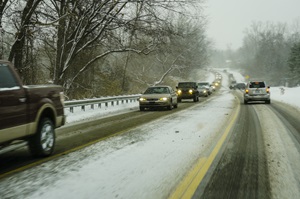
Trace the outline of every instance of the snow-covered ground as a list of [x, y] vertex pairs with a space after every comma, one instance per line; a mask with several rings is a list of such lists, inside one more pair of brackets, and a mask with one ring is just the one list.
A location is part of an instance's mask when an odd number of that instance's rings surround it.
[[[159, 119], [131, 130], [123, 135], [110, 138], [104, 141], [33, 168], [19, 173], [1, 181], [0, 186], [0, 194], [6, 198], [41, 198], [45, 199], [56, 198], [102, 198], [106, 199], [115, 198], [167, 198], [168, 195], [195, 162], [209, 151], [215, 139], [222, 131], [222, 127], [235, 107], [235, 99], [228, 87], [228, 77], [223, 72], [223, 86], [220, 90], [222, 95], [217, 97], [212, 96], [204, 103], [199, 103], [192, 108]], [[68, 113], [69, 126], [74, 122], [80, 121], [95, 117], [99, 117], [138, 109], [138, 102], [100, 109], [81, 111], [76, 111], [72, 114]], [[272, 100], [276, 100], [300, 107], [300, 88], [285, 88], [285, 92], [282, 96], [279, 88], [271, 88]], [[245, 79], [237, 72], [233, 72], [235, 77], [238, 82]], [[205, 80], [212, 81], [213, 76], [208, 76]]]

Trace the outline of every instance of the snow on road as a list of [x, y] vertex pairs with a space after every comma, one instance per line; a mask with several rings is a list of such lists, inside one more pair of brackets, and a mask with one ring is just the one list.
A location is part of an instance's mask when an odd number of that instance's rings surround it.
[[105, 142], [100, 142], [90, 147], [77, 151], [55, 160], [43, 164], [37, 167], [24, 171], [2, 181], [0, 185], [0, 192], [7, 197], [18, 198], [65, 198], [150, 198], [166, 198], [198, 159], [207, 156], [215, 140], [222, 132], [222, 126], [227, 119], [235, 106], [235, 98], [231, 95], [229, 90], [226, 88], [219, 91], [223, 94], [219, 96], [212, 96], [206, 103], [199, 103], [194, 107], [184, 110], [149, 123], [136, 128], [120, 136], [108, 138]]

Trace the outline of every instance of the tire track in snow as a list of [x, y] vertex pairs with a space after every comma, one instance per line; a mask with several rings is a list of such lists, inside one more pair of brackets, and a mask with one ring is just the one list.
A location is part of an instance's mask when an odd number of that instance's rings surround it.
[[257, 105], [258, 106], [253, 106], [256, 111], [262, 127], [263, 133], [264, 142], [266, 147], [266, 153], [268, 162], [270, 183], [273, 198], [300, 198], [300, 189], [299, 178], [300, 156], [299, 152], [295, 143], [290, 135], [289, 130], [284, 122], [274, 113], [269, 106], [265, 106]]

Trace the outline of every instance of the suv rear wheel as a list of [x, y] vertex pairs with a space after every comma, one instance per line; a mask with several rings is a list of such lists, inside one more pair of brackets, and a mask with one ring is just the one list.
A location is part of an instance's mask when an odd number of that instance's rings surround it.
[[48, 118], [43, 118], [40, 122], [36, 134], [29, 139], [29, 149], [31, 153], [34, 157], [45, 157], [49, 156], [53, 153], [55, 144], [55, 132], [53, 122]]

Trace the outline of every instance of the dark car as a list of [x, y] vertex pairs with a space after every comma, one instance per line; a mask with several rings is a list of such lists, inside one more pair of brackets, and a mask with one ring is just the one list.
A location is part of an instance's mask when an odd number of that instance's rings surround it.
[[179, 82], [177, 88], [176, 86], [177, 90], [178, 98], [178, 102], [181, 102], [182, 99], [193, 99], [194, 103], [195, 102], [199, 101], [199, 93], [198, 86], [197, 82]]
[[170, 110], [174, 107], [175, 108], [177, 108], [178, 104], [177, 96], [176, 91], [171, 88], [173, 87], [167, 86], [154, 86], [150, 87], [140, 96], [139, 101], [139, 106], [141, 111], [143, 111], [147, 108], [153, 108], [164, 107]]
[[236, 83], [234, 87], [236, 89], [244, 90], [246, 88], [246, 84], [244, 83]]

